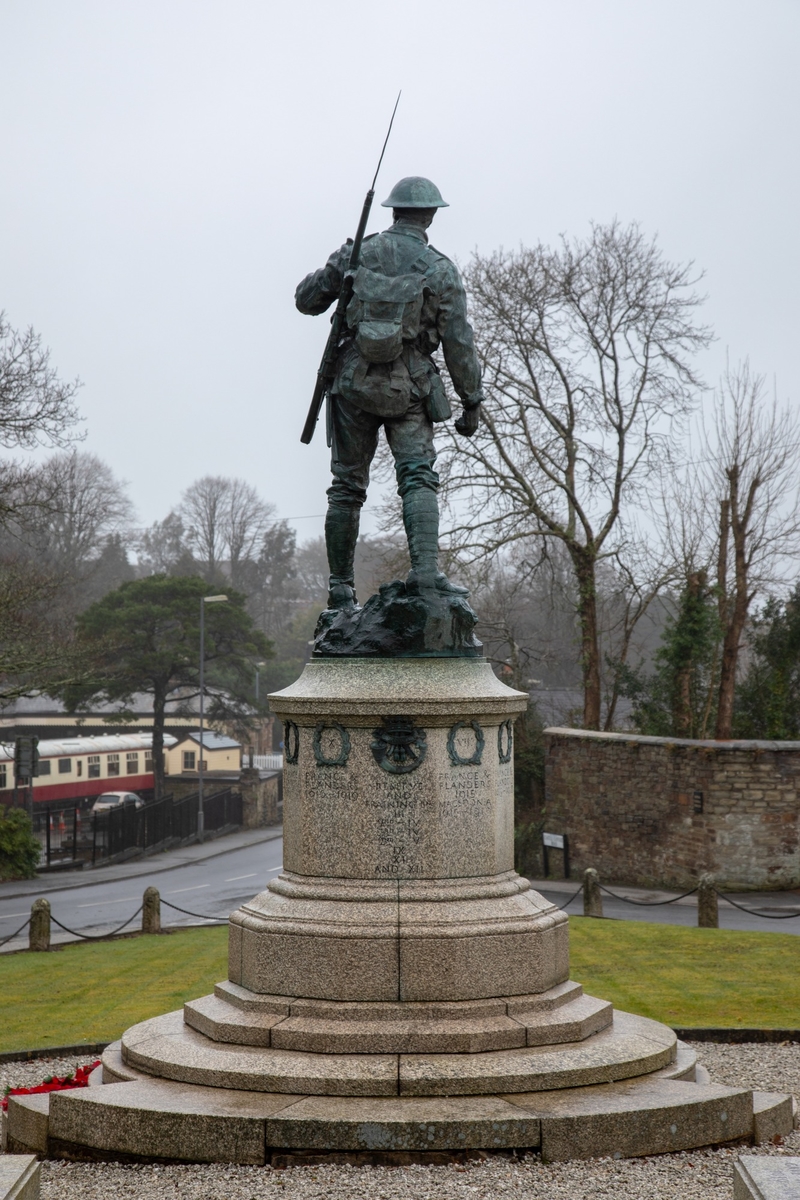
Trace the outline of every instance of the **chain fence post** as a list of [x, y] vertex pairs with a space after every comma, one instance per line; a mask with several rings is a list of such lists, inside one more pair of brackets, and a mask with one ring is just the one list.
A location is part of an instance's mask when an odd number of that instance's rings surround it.
[[148, 886], [145, 890], [143, 895], [142, 918], [142, 933], [149, 934], [156, 934], [161, 932], [161, 904], [159, 890], [153, 886]]
[[718, 905], [718, 898], [713, 878], [710, 874], [706, 873], [700, 877], [698, 889], [698, 927], [705, 928], [719, 928]]
[[585, 917], [603, 918], [603, 905], [598, 872], [593, 868], [588, 868], [584, 871], [583, 880], [583, 911]]
[[50, 947], [51, 927], [51, 906], [47, 899], [39, 898], [32, 903], [29, 931], [29, 950], [34, 951], [49, 951]]

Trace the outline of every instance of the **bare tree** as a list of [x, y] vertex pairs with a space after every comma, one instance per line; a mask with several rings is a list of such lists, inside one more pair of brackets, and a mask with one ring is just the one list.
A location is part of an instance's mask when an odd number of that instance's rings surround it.
[[18, 523], [20, 540], [34, 550], [41, 561], [56, 569], [79, 575], [83, 567], [98, 557], [108, 538], [124, 533], [128, 528], [133, 511], [125, 484], [116, 479], [109, 466], [95, 455], [82, 451], [73, 450], [53, 455], [30, 474], [25, 488], [32, 500], [31, 515]]
[[735, 686], [739, 652], [749, 612], [755, 597], [777, 581], [782, 566], [794, 559], [800, 546], [800, 489], [797, 482], [800, 463], [800, 420], [789, 406], [779, 407], [776, 399], [768, 400], [764, 377], [753, 374], [747, 361], [724, 373], [714, 397], [713, 430], [707, 438], [704, 468], [705, 496], [716, 498], [719, 521], [716, 551], [716, 571], [720, 622], [723, 631], [715, 737], [731, 738]]
[[621, 669], [628, 666], [632, 659], [639, 664], [651, 655], [655, 647], [656, 633], [664, 618], [663, 605], [660, 598], [675, 579], [675, 566], [660, 537], [646, 537], [641, 532], [635, 537], [631, 537], [620, 549], [601, 564], [603, 579], [598, 591], [598, 627], [605, 650], [606, 670], [602, 675], [604, 686], [604, 730], [614, 730], [620, 696]]
[[63, 383], [50, 363], [50, 350], [42, 347], [41, 338], [32, 328], [19, 332], [12, 328], [4, 313], [0, 312], [0, 444], [6, 448], [32, 448], [41, 444], [64, 446], [74, 439], [74, 428], [80, 418], [73, 401], [80, 385], [78, 380], [68, 383]]
[[187, 527], [187, 538], [206, 567], [206, 577], [210, 581], [219, 575], [223, 561], [228, 560], [232, 585], [238, 586], [244, 562], [256, 559], [275, 508], [263, 502], [253, 487], [241, 479], [216, 476], [205, 476], [194, 483], [184, 492], [179, 511]]
[[277, 640], [290, 623], [297, 607], [298, 590], [296, 578], [296, 533], [285, 520], [273, 522], [264, 532], [257, 558], [246, 560], [241, 571], [242, 579], [240, 587], [248, 596], [248, 608], [259, 627], [273, 641]]
[[187, 536], [190, 543], [195, 549], [199, 558], [206, 565], [206, 577], [211, 582], [218, 572], [220, 562], [224, 556], [225, 538], [225, 521], [230, 481], [220, 476], [206, 476], [193, 483], [183, 494], [179, 511], [187, 526]]
[[671, 264], [637, 226], [594, 226], [588, 239], [483, 256], [476, 253], [465, 274], [487, 395], [479, 431], [471, 441], [452, 439], [443, 456], [456, 545], [476, 558], [518, 539], [542, 538], [560, 541], [568, 552], [576, 582], [576, 607], [580, 628], [585, 727], [598, 729], [601, 717], [601, 655], [597, 591], [597, 565], [605, 559], [624, 559], [633, 533], [629, 513], [647, 502], [646, 485], [651, 466], [691, 408], [698, 383], [690, 357], [712, 337], [696, 320], [699, 303], [691, 267]]
[[44, 571], [35, 563], [18, 559], [0, 559], [0, 707], [21, 696], [28, 696], [83, 682], [91, 672], [91, 663], [75, 639], [73, 613], [63, 604], [64, 582], [62, 576]]
[[223, 521], [223, 535], [229, 556], [231, 584], [238, 589], [242, 586], [242, 567], [245, 562], [257, 559], [267, 531], [272, 521], [275, 508], [261, 499], [253, 486], [238, 478], [227, 480], [228, 486]]
[[726, 369], [692, 440], [692, 458], [667, 463], [664, 475], [661, 524], [676, 580], [690, 594], [697, 578], [705, 579], [716, 595], [718, 630], [713, 659], [710, 664], [702, 727], [713, 727], [715, 738], [731, 737], [736, 680], [741, 646], [754, 600], [771, 592], [795, 572], [795, 560], [800, 544], [800, 488], [797, 481], [800, 462], [800, 421], [788, 404], [782, 407], [768, 397], [764, 376], [754, 375], [747, 361]]

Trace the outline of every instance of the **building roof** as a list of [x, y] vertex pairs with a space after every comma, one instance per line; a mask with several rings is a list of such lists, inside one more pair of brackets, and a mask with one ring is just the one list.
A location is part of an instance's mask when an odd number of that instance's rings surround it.
[[[63, 701], [42, 693], [34, 696], [17, 697], [1, 707], [0, 716], [7, 724], [9, 718], [28, 716], [41, 716], [66, 715], [68, 711]], [[122, 712], [129, 712], [139, 716], [153, 716], [153, 697], [148, 693], [135, 693], [127, 705], [121, 701], [94, 701], [90, 710], [80, 712], [76, 715], [84, 718], [99, 715], [107, 716]], [[199, 713], [199, 695], [196, 688], [179, 689], [166, 703], [165, 710], [169, 716], [184, 716]], [[206, 687], [206, 696], [225, 695], [212, 687]]]
[[[39, 758], [64, 757], [88, 754], [149, 749], [152, 747], [152, 733], [136, 733], [123, 735], [115, 734], [57, 739], [41, 739], [38, 744]], [[14, 759], [14, 742], [0, 744], [0, 761]], [[164, 734], [164, 748], [172, 748], [178, 741], [173, 735]]]
[[[233, 739], [212, 730], [204, 730], [202, 737], [203, 750], [241, 749], [241, 744]], [[200, 741], [200, 730], [191, 730], [176, 744], [181, 745], [186, 741], [192, 741], [199, 745]]]

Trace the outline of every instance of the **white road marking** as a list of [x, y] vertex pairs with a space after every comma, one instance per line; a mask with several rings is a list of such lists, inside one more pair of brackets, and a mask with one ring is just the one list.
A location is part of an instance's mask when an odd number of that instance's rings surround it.
[[196, 885], [196, 886], [187, 888], [174, 890], [165, 894], [177, 894], [194, 891], [195, 890], [200, 890], [211, 887], [210, 883], [204, 885]]
[[140, 898], [136, 896], [112, 900], [107, 900], [82, 904], [75, 907], [80, 908], [84, 908], [102, 906], [123, 903], [129, 903]]
[[232, 882], [255, 877], [258, 874], [254, 872], [249, 874], [242, 875], [235, 877], [231, 877], [225, 880], [225, 882]]
[[7, 914], [3, 916], [0, 916], [0, 920], [6, 920], [18, 918], [22, 916], [26, 916], [30, 913], [21, 912], [16, 914]]
[[268, 869], [267, 873], [273, 873], [277, 871], [279, 871], [283, 869], [283, 865], [281, 863], [281, 865], [275, 868]]

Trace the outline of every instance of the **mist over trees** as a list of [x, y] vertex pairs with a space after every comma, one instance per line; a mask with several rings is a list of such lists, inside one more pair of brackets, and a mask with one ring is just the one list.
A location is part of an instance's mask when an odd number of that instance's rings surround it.
[[[557, 723], [695, 737], [730, 737], [751, 730], [795, 728], [796, 682], [774, 647], [795, 644], [800, 426], [792, 409], [777, 402], [747, 361], [728, 368], [713, 390], [699, 377], [698, 356], [711, 342], [693, 265], [673, 263], [638, 226], [613, 222], [557, 244], [475, 255], [463, 271], [487, 397], [475, 438], [459, 438], [450, 425], [437, 426], [438, 469], [442, 478], [442, 560], [446, 571], [469, 586], [487, 656], [500, 676], [534, 696], [517, 736], [518, 799], [525, 804], [541, 790], [541, 726]], [[70, 644], [79, 615], [127, 582], [154, 577], [201, 579], [207, 586], [241, 593], [248, 618], [275, 649], [260, 677], [263, 693], [292, 682], [307, 661], [317, 616], [325, 603], [328, 572], [323, 538], [301, 540], [279, 513], [280, 500], [241, 478], [206, 474], [175, 495], [173, 507], [147, 528], [138, 527], [126, 484], [95, 456], [77, 447], [76, 383], [61, 383], [37, 334], [16, 331], [0, 316], [0, 444], [13, 452], [0, 468], [0, 637], [4, 639], [7, 695], [31, 686], [46, 661], [62, 661], [61, 683], [78, 667], [56, 649]], [[384, 582], [408, 571], [407, 553], [387, 461], [379, 452], [375, 483], [387, 485], [379, 533], [359, 539], [355, 588], [362, 603]], [[19, 453], [45, 443], [55, 452], [34, 464]]]

